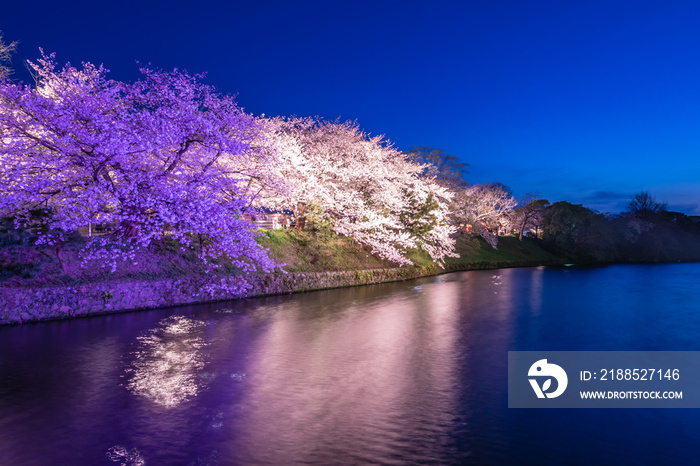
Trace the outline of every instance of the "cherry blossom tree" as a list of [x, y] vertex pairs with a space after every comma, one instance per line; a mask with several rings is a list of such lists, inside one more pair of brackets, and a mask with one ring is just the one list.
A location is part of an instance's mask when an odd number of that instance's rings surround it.
[[507, 187], [500, 183], [486, 183], [471, 186], [459, 192], [455, 201], [454, 215], [460, 222], [473, 225], [473, 233], [483, 237], [495, 250], [497, 247], [499, 228], [509, 221], [509, 213], [517, 206], [517, 201]]
[[251, 116], [242, 112], [232, 97], [218, 95], [213, 88], [201, 83], [201, 77], [176, 70], [169, 72], [141, 68], [142, 78], [130, 84], [108, 79], [106, 69], [85, 62], [80, 70], [69, 64], [58, 70], [53, 55], [47, 56], [42, 53], [42, 58], [30, 65], [38, 82], [34, 88], [4, 80], [0, 86], [0, 213], [16, 217], [17, 227], [39, 221], [44, 228], [40, 243], [56, 244], [62, 240], [64, 232], [72, 231], [91, 222], [108, 222], [116, 226], [112, 236], [94, 238], [83, 252], [86, 259], [99, 259], [115, 268], [119, 258], [136, 261], [136, 251], [168, 233], [185, 249], [197, 243], [200, 258], [210, 266], [220, 258], [244, 270], [269, 270], [275, 266], [254, 239], [254, 227], [241, 216], [254, 199], [253, 183], [276, 186], [275, 173], [263, 168], [277, 164], [274, 151], [267, 150], [262, 126]]
[[411, 248], [423, 248], [436, 262], [454, 254], [454, 241], [450, 236], [455, 229], [447, 224], [448, 207], [451, 193], [433, 181], [421, 176], [426, 167], [407, 160], [407, 156], [396, 150], [380, 136], [370, 137], [353, 122], [333, 122], [294, 118], [286, 119], [276, 118], [267, 123], [283, 163], [282, 175], [289, 184], [289, 193], [267, 201], [279, 207], [294, 210], [298, 227], [303, 227], [307, 211], [311, 207], [332, 225], [334, 232], [350, 237], [372, 248], [373, 252], [389, 260], [402, 264], [410, 264], [405, 251]]

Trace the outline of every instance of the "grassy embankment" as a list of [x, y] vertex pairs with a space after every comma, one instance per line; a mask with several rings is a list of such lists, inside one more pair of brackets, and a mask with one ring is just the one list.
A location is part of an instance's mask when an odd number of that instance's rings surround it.
[[[267, 231], [259, 241], [263, 246], [269, 249], [272, 256], [278, 263], [286, 263], [285, 270], [292, 272], [314, 272], [397, 267], [396, 265], [372, 255], [369, 249], [346, 237], [331, 235], [320, 237], [304, 232], [296, 232], [292, 230]], [[447, 258], [446, 265], [448, 270], [456, 270], [472, 268], [481, 268], [488, 265], [520, 265], [556, 262], [562, 259], [541, 248], [538, 241], [526, 238], [521, 242], [515, 237], [501, 237], [496, 251], [482, 239], [462, 236], [457, 239], [456, 248], [460, 258]], [[417, 267], [434, 267], [435, 265], [426, 252], [414, 250], [409, 253], [409, 257]]]

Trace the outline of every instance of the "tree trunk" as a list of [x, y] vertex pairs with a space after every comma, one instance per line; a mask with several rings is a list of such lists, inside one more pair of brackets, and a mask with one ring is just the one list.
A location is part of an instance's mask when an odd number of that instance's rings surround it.
[[56, 255], [57, 258], [63, 272], [66, 273], [66, 266], [63, 260], [63, 258], [62, 249], [60, 245], [57, 245], [55, 249]]
[[296, 221], [295, 228], [297, 230], [303, 230], [305, 226], [306, 220], [306, 204], [302, 202], [298, 202], [297, 209], [295, 213], [296, 217]]
[[140, 226], [137, 222], [123, 221], [114, 229], [112, 235], [122, 238], [131, 238], [137, 236]]

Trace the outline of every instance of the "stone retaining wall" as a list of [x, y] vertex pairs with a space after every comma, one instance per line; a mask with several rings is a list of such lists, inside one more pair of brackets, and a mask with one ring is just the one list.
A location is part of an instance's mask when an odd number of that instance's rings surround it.
[[[217, 277], [193, 276], [179, 278], [148, 281], [115, 281], [69, 286], [59, 286], [35, 288], [0, 288], [0, 325], [69, 318], [83, 316], [220, 301], [241, 298], [229, 292], [219, 290], [211, 294], [202, 290], [215, 283], [224, 282], [235, 283], [241, 277]], [[545, 264], [528, 261], [503, 261], [489, 263], [459, 264], [443, 269], [438, 266], [344, 271], [334, 272], [271, 274], [249, 275], [244, 278], [253, 286], [241, 297], [251, 297], [371, 284], [405, 280], [460, 270], [548, 265], [558, 265], [558, 263]]]

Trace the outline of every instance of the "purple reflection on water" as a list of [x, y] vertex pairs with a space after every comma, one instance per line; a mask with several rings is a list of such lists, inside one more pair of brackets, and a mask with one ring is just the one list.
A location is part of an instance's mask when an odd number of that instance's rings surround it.
[[668, 459], [669, 450], [675, 462], [691, 461], [698, 414], [690, 410], [575, 410], [508, 410], [507, 405], [507, 352], [515, 350], [691, 350], [700, 340], [700, 266], [694, 263], [665, 266], [621, 266], [591, 269], [514, 269], [461, 273], [409, 282], [209, 305], [0, 328], [0, 464], [210, 464], [480, 464], [523, 464], [535, 457], [539, 463], [581, 463], [633, 459], [641, 464]]

